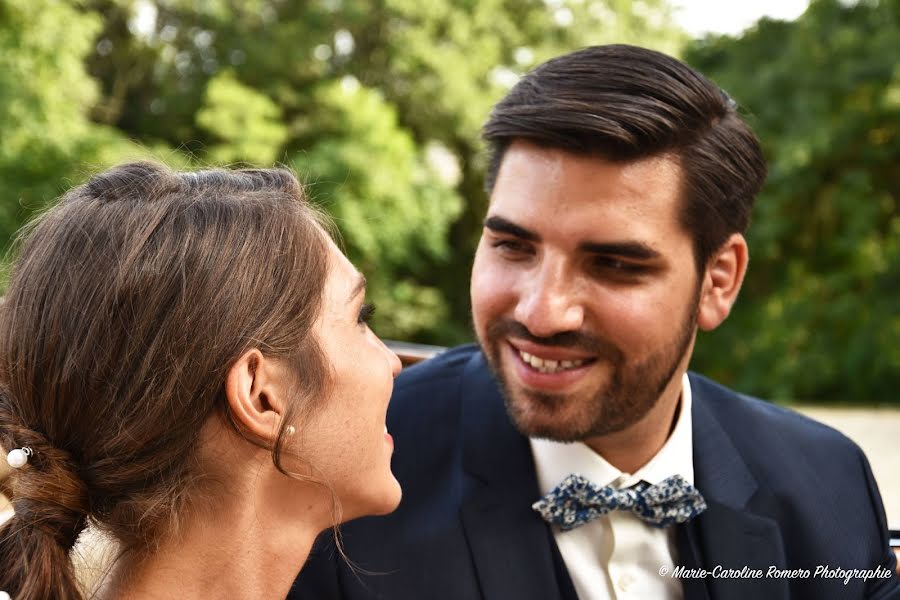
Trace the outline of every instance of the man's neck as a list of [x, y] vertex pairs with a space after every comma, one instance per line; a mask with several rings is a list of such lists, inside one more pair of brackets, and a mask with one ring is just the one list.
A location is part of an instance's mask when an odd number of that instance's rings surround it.
[[621, 431], [585, 439], [584, 443], [610, 464], [625, 473], [633, 474], [650, 461], [660, 450], [666, 442], [675, 426], [679, 413], [682, 385], [682, 376], [680, 371], [668, 384], [653, 407], [642, 419]]

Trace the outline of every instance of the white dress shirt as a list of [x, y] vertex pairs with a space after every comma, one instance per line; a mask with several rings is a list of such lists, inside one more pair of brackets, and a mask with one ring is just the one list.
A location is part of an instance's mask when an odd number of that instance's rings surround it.
[[[671, 575], [676, 555], [673, 527], [659, 529], [647, 524], [631, 512], [614, 510], [595, 520], [569, 531], [553, 528], [554, 537], [580, 600], [645, 600], [649, 598], [664, 600], [681, 600], [683, 593], [679, 579], [658, 574], [664, 565]], [[583, 443], [563, 443], [540, 439], [530, 439], [540, 491], [544, 495], [562, 482], [569, 474], [578, 473], [599, 486], [629, 487], [641, 481], [655, 484], [678, 473], [692, 484], [694, 479], [692, 445], [691, 392], [688, 377], [685, 373], [677, 422], [668, 439], [654, 457], [634, 474], [624, 473], [613, 466]]]

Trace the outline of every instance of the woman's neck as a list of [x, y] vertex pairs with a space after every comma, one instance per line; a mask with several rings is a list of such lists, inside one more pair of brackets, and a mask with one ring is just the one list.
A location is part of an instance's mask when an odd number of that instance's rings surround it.
[[216, 495], [205, 508], [192, 511], [182, 522], [180, 531], [166, 539], [151, 554], [138, 557], [123, 554], [98, 592], [100, 598], [146, 599], [179, 598], [227, 599], [236, 598], [283, 599], [307, 558], [316, 537], [330, 522], [331, 509], [320, 491], [276, 472], [267, 476], [259, 472], [253, 484], [242, 488], [250, 493]]

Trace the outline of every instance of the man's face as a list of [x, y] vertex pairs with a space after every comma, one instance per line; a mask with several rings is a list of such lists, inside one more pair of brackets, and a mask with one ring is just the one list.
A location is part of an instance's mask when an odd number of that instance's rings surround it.
[[676, 161], [666, 156], [617, 164], [518, 141], [509, 146], [500, 168], [473, 267], [471, 291], [475, 329], [485, 354], [503, 389], [511, 418], [524, 434], [564, 441], [582, 440], [624, 430], [646, 416], [664, 393], [679, 394], [681, 373], [685, 370], [694, 341], [700, 285], [694, 264], [691, 237], [678, 225], [680, 170]]

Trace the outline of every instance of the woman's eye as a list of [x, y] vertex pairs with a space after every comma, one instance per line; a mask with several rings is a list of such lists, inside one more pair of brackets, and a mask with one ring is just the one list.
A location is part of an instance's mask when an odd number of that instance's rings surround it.
[[374, 313], [376, 308], [374, 304], [366, 303], [361, 306], [358, 317], [358, 324], [367, 324]]

